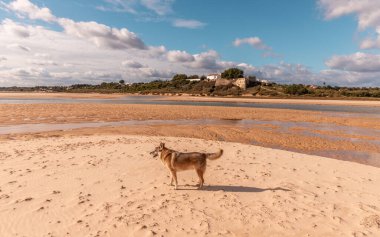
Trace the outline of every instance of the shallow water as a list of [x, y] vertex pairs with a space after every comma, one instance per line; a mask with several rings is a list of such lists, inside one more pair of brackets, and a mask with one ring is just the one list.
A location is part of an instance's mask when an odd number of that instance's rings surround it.
[[229, 102], [208, 102], [186, 101], [173, 101], [157, 100], [158, 98], [163, 99], [159, 96], [128, 96], [115, 99], [110, 99], [66, 98], [0, 98], [0, 104], [46, 104], [69, 103], [90, 103], [113, 104], [141, 104], [164, 105], [177, 105], [200, 106], [236, 107], [255, 108], [289, 109], [298, 110], [320, 111], [325, 112], [334, 112], [359, 114], [366, 114], [366, 116], [371, 116], [380, 117], [380, 107], [360, 106], [327, 105], [309, 104], [296, 104], [274, 103], [263, 103], [251, 102], [247, 103]]
[[[265, 129], [272, 130], [281, 133], [295, 135], [299, 134], [305, 136], [322, 138], [328, 141], [330, 140], [349, 141], [354, 143], [361, 142], [371, 143], [380, 147], [380, 130], [345, 126], [339, 126], [334, 124], [324, 123], [294, 122], [271, 121], [257, 120], [229, 120], [207, 119], [201, 119], [199, 120], [136, 120], [109, 122], [92, 122], [74, 123], [52, 124], [45, 123], [33, 124], [23, 124], [4, 126], [0, 126], [0, 134], [3, 135], [7, 134], [28, 133], [43, 132], [84, 128], [108, 127], [127, 126], [162, 125], [224, 125], [242, 127], [250, 127], [264, 125], [273, 125], [273, 127], [265, 127]], [[319, 155], [333, 158], [356, 161], [360, 163], [363, 163], [380, 167], [380, 153], [356, 152], [341, 150], [321, 150], [313, 152], [308, 152], [308, 154]], [[366, 139], [356, 138], [353, 136], [364, 136], [372, 138]], [[338, 132], [338, 134], [332, 133], [327, 134], [321, 133], [321, 131], [330, 132]], [[251, 142], [255, 145], [264, 145], [253, 141]], [[295, 149], [291, 151], [301, 152], [305, 152]], [[282, 149], [282, 147], [272, 147]]]

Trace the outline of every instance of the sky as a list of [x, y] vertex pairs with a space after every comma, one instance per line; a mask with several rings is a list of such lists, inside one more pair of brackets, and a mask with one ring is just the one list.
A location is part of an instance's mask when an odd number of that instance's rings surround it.
[[229, 67], [237, 67], [243, 70], [246, 75], [252, 75], [278, 83], [298, 83], [320, 85], [363, 87], [380, 87], [380, 0], [290, 0], [286, 1], [270, 0], [64, 0], [0, 0], [0, 87], [13, 86], [90, 84], [123, 80], [128, 83], [170, 79], [176, 73], [204, 75], [221, 72]]

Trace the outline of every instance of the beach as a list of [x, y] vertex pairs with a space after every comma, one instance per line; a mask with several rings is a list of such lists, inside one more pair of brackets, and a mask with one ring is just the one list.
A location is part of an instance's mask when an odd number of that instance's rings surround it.
[[[370, 115], [282, 109], [140, 104], [61, 103], [48, 103], [22, 104], [0, 104], [0, 142], [2, 149], [0, 153], [0, 208], [0, 236], [322, 236], [376, 236], [380, 234], [380, 185], [378, 132], [379, 128], [378, 118]], [[165, 142], [168, 147], [183, 152], [215, 152], [222, 148], [225, 154], [218, 160], [208, 162], [204, 187], [201, 191], [196, 188], [197, 176], [194, 171], [178, 172], [179, 191], [168, 185], [169, 172], [158, 159], [149, 154], [160, 142]], [[79, 94], [73, 98], [95, 98], [88, 95]]]
[[[199, 139], [160, 137], [102, 135], [54, 138], [37, 138], [27, 141], [12, 141], [2, 142], [1, 162], [0, 236], [205, 236], [322, 236], [377, 236], [380, 232], [380, 197], [378, 168], [314, 156], [236, 143], [206, 141]], [[179, 172], [179, 191], [168, 185], [169, 173], [159, 160], [148, 154], [160, 142], [165, 142], [167, 146], [183, 151], [195, 151], [213, 152], [220, 148], [225, 150], [223, 157], [214, 161], [208, 161], [204, 190], [197, 190], [195, 186], [197, 179], [194, 171]]]

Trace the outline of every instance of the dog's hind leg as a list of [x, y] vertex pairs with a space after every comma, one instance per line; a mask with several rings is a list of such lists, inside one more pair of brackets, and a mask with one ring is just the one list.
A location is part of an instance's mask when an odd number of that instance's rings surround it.
[[203, 186], [204, 180], [203, 175], [204, 171], [201, 169], [197, 169], [196, 171], [198, 175], [199, 179], [199, 188], [200, 190]]

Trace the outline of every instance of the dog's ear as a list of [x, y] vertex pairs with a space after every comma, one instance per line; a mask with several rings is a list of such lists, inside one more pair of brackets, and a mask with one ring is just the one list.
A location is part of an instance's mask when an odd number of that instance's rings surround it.
[[165, 143], [160, 142], [162, 143], [160, 143], [160, 147], [162, 150], [165, 146]]

